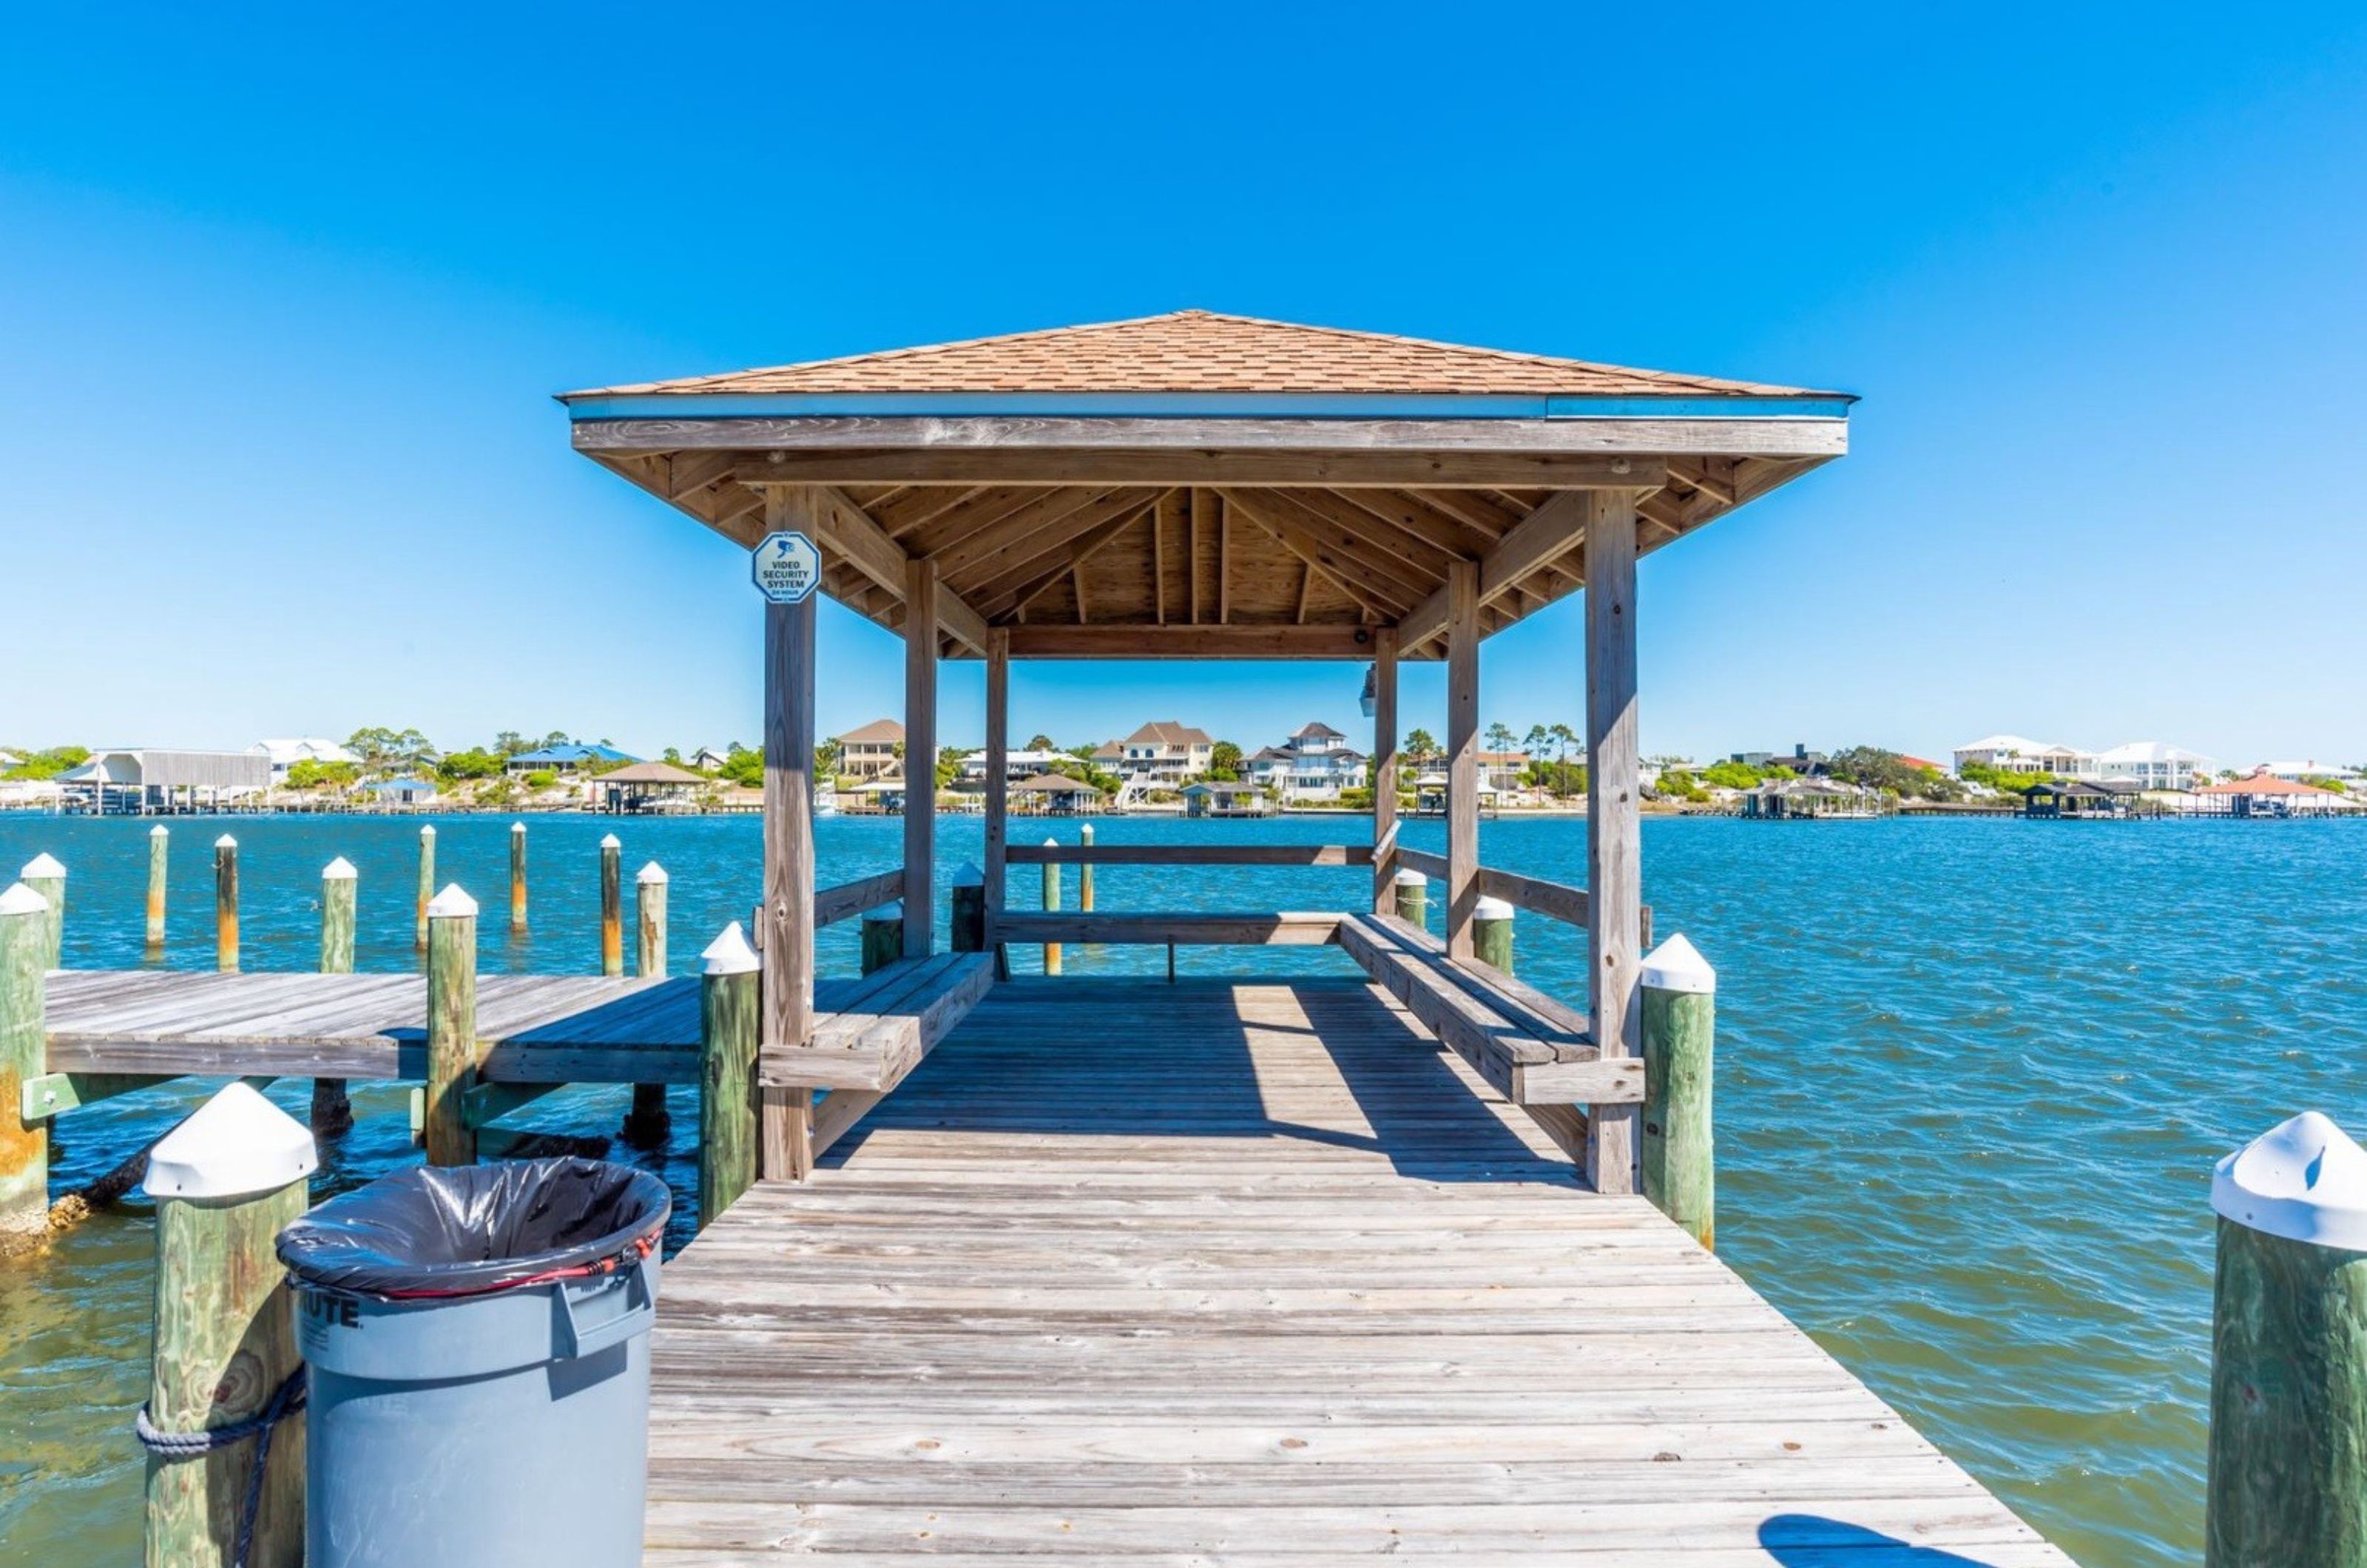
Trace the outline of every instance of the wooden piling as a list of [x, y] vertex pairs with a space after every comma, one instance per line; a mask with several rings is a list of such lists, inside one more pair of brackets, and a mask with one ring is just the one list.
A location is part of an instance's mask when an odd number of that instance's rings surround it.
[[436, 829], [431, 823], [420, 828], [416, 890], [415, 946], [423, 952], [426, 949], [429, 938], [429, 907], [435, 897], [436, 852]]
[[[323, 974], [350, 974], [354, 971], [357, 882], [357, 869], [341, 856], [332, 861], [323, 872], [319, 968]], [[336, 1135], [351, 1129], [353, 1119], [346, 1081], [342, 1078], [314, 1078], [309, 1117], [311, 1131], [318, 1136]]]
[[1678, 933], [1658, 947], [1639, 965], [1641, 1048], [1647, 1084], [1638, 1149], [1643, 1195], [1705, 1247], [1714, 1247], [1715, 1172], [1713, 1122], [1715, 973], [1684, 936]]
[[621, 844], [614, 833], [603, 837], [599, 848], [600, 947], [601, 974], [609, 976], [620, 976], [623, 973], [621, 889]]
[[[663, 976], [667, 971], [668, 874], [653, 861], [640, 870], [636, 878], [637, 975], [643, 977]], [[631, 1104], [620, 1134], [629, 1144], [643, 1147], [662, 1147], [670, 1134], [671, 1120], [664, 1084], [638, 1083], [633, 1086]]]
[[749, 1189], [756, 1176], [758, 1126], [756, 1075], [760, 963], [736, 921], [704, 951], [701, 995], [702, 1053], [699, 1149], [698, 1219], [702, 1230]]
[[866, 976], [903, 956], [903, 910], [900, 902], [887, 905], [864, 914], [860, 926], [860, 971]]
[[984, 951], [986, 900], [983, 871], [973, 863], [965, 863], [954, 872], [950, 892], [950, 938], [952, 951], [958, 953]]
[[[1080, 862], [1079, 875], [1079, 909], [1083, 912], [1093, 912], [1095, 907], [1094, 868], [1091, 860]], [[1082, 847], [1089, 849], [1094, 844], [1094, 828], [1091, 823], [1080, 824], [1080, 840]]]
[[1427, 929], [1427, 877], [1424, 874], [1410, 870], [1400, 870], [1394, 877], [1396, 916], [1415, 926]]
[[52, 970], [62, 969], [62, 934], [66, 890], [66, 868], [45, 852], [26, 864], [20, 874], [21, 881], [44, 899], [48, 907], [44, 920], [44, 969]]
[[[263, 1472], [243, 1562], [251, 1568], [296, 1568], [304, 1561], [305, 1430], [302, 1414], [284, 1410], [300, 1383], [302, 1366], [275, 1241], [278, 1231], [303, 1213], [317, 1156], [311, 1136], [250, 1087], [233, 1082], [152, 1150], [144, 1190], [156, 1202], [156, 1257], [151, 1390], [142, 1418], [149, 1431], [145, 1484], [145, 1561], [150, 1568], [229, 1568], [237, 1562], [252, 1476], [259, 1464]], [[186, 1454], [172, 1451], [173, 1441], [277, 1416], [266, 1431]]]
[[21, 1118], [23, 1084], [46, 1071], [45, 985], [46, 900], [21, 881], [0, 894], [0, 1248], [44, 1234], [47, 1229], [48, 1120], [27, 1123]]
[[2212, 1194], [2218, 1219], [2206, 1526], [2206, 1568], [2358, 1568], [2367, 1558], [2367, 1155], [2326, 1116], [2306, 1111], [2274, 1129], [2217, 1167]]
[[1476, 902], [1473, 919], [1474, 956], [1507, 975], [1513, 974], [1513, 907], [1503, 899], [1482, 896]]
[[159, 823], [151, 829], [148, 839], [148, 870], [145, 911], [145, 946], [153, 953], [164, 946], [166, 931], [166, 900], [169, 829]]
[[464, 1115], [463, 1096], [474, 1080], [478, 1061], [476, 1018], [476, 902], [456, 886], [447, 887], [430, 902], [427, 965], [427, 1073], [424, 1137], [427, 1164], [441, 1166], [473, 1164], [476, 1157], [476, 1136]]
[[217, 922], [217, 968], [223, 973], [236, 973], [240, 966], [238, 846], [234, 837], [226, 834], [218, 839], [214, 847], [214, 862]]
[[[1041, 866], [1041, 906], [1046, 912], [1060, 909], [1061, 892], [1059, 869], [1058, 863], [1047, 861]], [[1061, 944], [1058, 942], [1046, 942], [1043, 946], [1043, 973], [1048, 976], [1059, 976], [1063, 969], [1063, 955]], [[1057, 840], [1048, 838], [1044, 841], [1047, 848], [1057, 848]]]
[[509, 837], [510, 905], [510, 930], [515, 934], [522, 934], [528, 930], [527, 858], [527, 830], [525, 823], [513, 822]]

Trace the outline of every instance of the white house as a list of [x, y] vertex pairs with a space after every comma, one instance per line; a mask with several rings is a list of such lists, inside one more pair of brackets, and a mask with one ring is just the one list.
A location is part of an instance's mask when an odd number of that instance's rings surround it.
[[833, 738], [840, 749], [839, 774], [868, 779], [901, 771], [900, 750], [906, 738], [903, 725], [890, 718], [881, 718]]
[[1170, 720], [1146, 723], [1119, 743], [1120, 752], [1118, 770], [1132, 779], [1147, 776], [1153, 782], [1172, 785], [1206, 772], [1210, 765], [1214, 741], [1205, 731]]
[[289, 771], [297, 762], [308, 761], [322, 764], [348, 763], [358, 765], [360, 758], [345, 747], [326, 737], [265, 739], [253, 748], [266, 754], [269, 760], [271, 783], [276, 785], [285, 782]]
[[2097, 758], [2099, 778], [2133, 780], [2146, 789], [2183, 789], [2208, 778], [2213, 769], [2210, 758], [2158, 741], [2135, 741], [2105, 750]]
[[[1017, 749], [1007, 751], [1005, 757], [1006, 781], [1014, 783], [1056, 771], [1055, 764], [1074, 761], [1069, 754], [1059, 750]], [[987, 776], [987, 752], [980, 750], [968, 753], [960, 761], [960, 777], [967, 784], [982, 785]]]
[[2322, 763], [2313, 760], [2271, 761], [2256, 764], [2254, 774], [2263, 773], [2291, 783], [2305, 783], [2315, 781], [2331, 781], [2349, 791], [2367, 781], [2367, 776], [2353, 769], [2339, 764]]
[[2045, 773], [2066, 778], [2093, 779], [2101, 776], [2098, 755], [2064, 745], [2042, 742], [2011, 734], [1998, 734], [1953, 749], [1954, 770], [1960, 774], [1967, 765], [1977, 765], [2003, 772], [2033, 774]]
[[1263, 748], [1244, 764], [1251, 782], [1290, 801], [1336, 802], [1342, 788], [1362, 786], [1366, 777], [1368, 759], [1347, 745], [1345, 735], [1319, 722], [1310, 722], [1290, 736], [1281, 746]]

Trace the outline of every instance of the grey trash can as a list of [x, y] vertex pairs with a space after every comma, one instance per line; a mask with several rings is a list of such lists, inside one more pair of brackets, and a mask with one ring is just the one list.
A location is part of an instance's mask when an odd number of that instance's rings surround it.
[[471, 1568], [550, 1562], [583, 1568], [641, 1562], [649, 1385], [648, 1331], [655, 1314], [661, 1240], [671, 1197], [656, 1176], [604, 1161], [556, 1159], [404, 1170], [325, 1203], [281, 1231], [277, 1247], [297, 1293], [299, 1343], [308, 1367], [307, 1562], [314, 1568], [396, 1563]]

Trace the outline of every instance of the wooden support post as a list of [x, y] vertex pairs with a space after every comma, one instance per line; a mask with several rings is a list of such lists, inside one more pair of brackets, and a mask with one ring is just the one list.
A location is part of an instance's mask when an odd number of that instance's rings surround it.
[[1474, 954], [1478, 960], [1507, 975], [1513, 974], [1513, 907], [1503, 899], [1482, 896], [1476, 902], [1473, 921]]
[[868, 975], [905, 955], [903, 946], [909, 930], [901, 904], [892, 903], [864, 914], [860, 923], [860, 965], [862, 974]]
[[1638, 970], [1640, 1046], [1646, 1068], [1646, 1094], [1640, 1123], [1639, 1161], [1642, 1194], [1705, 1247], [1714, 1247], [1715, 1172], [1713, 1126], [1715, 973], [1687, 940], [1678, 933], [1643, 959]]
[[527, 828], [521, 820], [511, 826], [509, 840], [510, 901], [510, 930], [514, 934], [524, 933], [528, 928], [527, 859]]
[[[1079, 876], [1079, 908], [1081, 911], [1091, 912], [1095, 908], [1094, 868], [1090, 861], [1080, 863]], [[1089, 849], [1094, 844], [1094, 828], [1091, 823], [1080, 825], [1080, 840], [1082, 847]]]
[[699, 1142], [698, 1221], [704, 1230], [754, 1182], [757, 1158], [756, 1073], [760, 964], [736, 921], [702, 953], [701, 1024], [702, 1056]]
[[[1592, 1032], [1603, 1059], [1631, 1057], [1637, 1051], [1636, 973], [1640, 953], [1640, 858], [1636, 597], [1637, 518], [1635, 491], [1588, 491], [1584, 564], [1588, 758], [1588, 855], [1590, 991]], [[1599, 1192], [1635, 1191], [1637, 1106], [1596, 1106], [1589, 1118], [1588, 1177]]]
[[[762, 935], [762, 1050], [803, 1048], [812, 1037], [814, 977], [814, 862], [811, 807], [814, 737], [814, 670], [817, 597], [798, 604], [766, 603], [764, 664], [764, 929]], [[802, 1180], [811, 1165], [811, 1092], [805, 1089], [765, 1089], [760, 1097], [760, 1174]], [[769, 485], [764, 488], [765, 531], [796, 531], [819, 543], [818, 498], [802, 486]]]
[[950, 894], [950, 946], [955, 953], [984, 952], [985, 911], [984, 874], [977, 865], [966, 863], [954, 871]]
[[148, 838], [148, 871], [145, 912], [145, 947], [153, 953], [162, 949], [165, 942], [167, 902], [166, 898], [169, 831], [165, 826], [159, 824], [152, 827]]
[[[650, 862], [636, 875], [636, 975], [644, 977], [663, 977], [668, 966], [667, 938], [669, 877], [659, 863]], [[638, 1083], [633, 1086], [630, 1108], [619, 1134], [629, 1145], [647, 1148], [663, 1148], [671, 1134], [671, 1118], [664, 1084]]]
[[1375, 634], [1374, 690], [1374, 739], [1372, 780], [1374, 794], [1373, 837], [1373, 908], [1376, 913], [1388, 913], [1392, 906], [1394, 879], [1398, 865], [1399, 748], [1398, 734], [1399, 694], [1398, 637], [1394, 627], [1383, 627]]
[[234, 837], [224, 833], [214, 844], [214, 859], [217, 929], [217, 968], [223, 973], [236, 973], [240, 966], [238, 846]]
[[1401, 868], [1393, 878], [1394, 911], [1398, 917], [1419, 928], [1427, 929], [1427, 877], [1423, 873]]
[[0, 1249], [47, 1234], [48, 1119], [28, 1124], [22, 1119], [22, 1085], [46, 1072], [45, 980], [46, 899], [21, 882], [0, 893]]
[[615, 978], [623, 975], [623, 953], [621, 889], [621, 845], [615, 833], [605, 835], [598, 848], [599, 940], [600, 974]]
[[144, 1416], [148, 1427], [166, 1439], [267, 1419], [270, 1425], [253, 1437], [184, 1455], [150, 1444], [145, 1476], [145, 1561], [150, 1568], [230, 1568], [237, 1562], [252, 1477], [262, 1471], [246, 1568], [297, 1568], [305, 1559], [306, 1433], [303, 1415], [286, 1410], [303, 1382], [294, 1317], [274, 1246], [277, 1233], [307, 1210], [307, 1179], [318, 1163], [311, 1134], [243, 1082], [225, 1088], [151, 1150], [144, 1190], [156, 1202], [152, 1382]]
[[1472, 923], [1478, 900], [1478, 564], [1468, 560], [1451, 561], [1447, 581], [1449, 608], [1448, 640], [1447, 743], [1449, 757], [1447, 801], [1447, 877], [1445, 927], [1446, 950], [1450, 957], [1472, 957], [1474, 951]]
[[915, 558], [905, 564], [905, 732], [903, 837], [902, 954], [916, 958], [927, 957], [933, 949], [934, 800], [937, 753], [938, 581], [936, 562]]
[[476, 902], [455, 885], [430, 901], [427, 967], [427, 1072], [424, 1136], [427, 1164], [441, 1166], [474, 1164], [477, 1139], [465, 1116], [462, 1096], [475, 1083], [479, 1049], [476, 1022]]
[[431, 824], [425, 824], [420, 828], [416, 887], [415, 946], [424, 953], [429, 942], [428, 908], [435, 897], [436, 829]]
[[66, 890], [66, 867], [44, 852], [27, 863], [20, 873], [21, 881], [44, 899], [48, 907], [44, 920], [43, 963], [45, 970], [62, 969], [62, 934]]
[[[1048, 861], [1042, 863], [1040, 879], [1041, 907], [1045, 911], [1058, 911], [1061, 907], [1061, 879], [1058, 862]], [[1063, 951], [1060, 942], [1048, 942], [1043, 944], [1043, 973], [1048, 976], [1059, 976], [1063, 971]], [[1057, 848], [1057, 840], [1048, 838], [1044, 841], [1047, 848]]]
[[2327, 1117], [2312, 1111], [2283, 1122], [2216, 1167], [2211, 1197], [2218, 1218], [2206, 1525], [2206, 1568], [2358, 1568], [2367, 1555], [2367, 1154]]
[[[355, 962], [357, 873], [352, 863], [338, 856], [323, 872], [319, 969], [323, 974], [352, 974]], [[332, 1136], [350, 1130], [353, 1121], [346, 1081], [341, 1078], [317, 1078], [313, 1080], [309, 1121], [315, 1136]]]
[[[1007, 889], [1009, 675], [1009, 630], [999, 627], [989, 630], [985, 694], [986, 749], [983, 891], [986, 924], [991, 928], [1004, 910]], [[998, 940], [993, 944], [996, 978], [1009, 979], [1008, 949]]]

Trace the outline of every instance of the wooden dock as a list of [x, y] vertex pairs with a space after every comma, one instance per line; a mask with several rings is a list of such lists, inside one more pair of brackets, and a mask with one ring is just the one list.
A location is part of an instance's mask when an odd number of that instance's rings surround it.
[[1156, 981], [1075, 978], [1002, 984], [800, 1184], [760, 1183], [666, 1268], [655, 1346], [647, 1562], [675, 1568], [808, 1552], [861, 1563], [997, 1564], [1029, 1555], [1147, 1563], [1324, 1564], [1373, 1555], [1464, 1555], [1496, 1565], [1682, 1563], [1691, 1568], [2035, 1568], [2069, 1562], [1641, 1197], [1591, 1192], [1558, 1147], [1378, 987], [1345, 979]]

